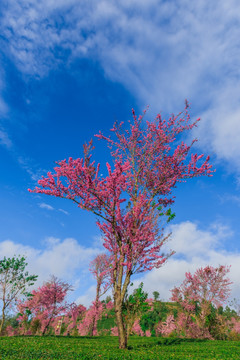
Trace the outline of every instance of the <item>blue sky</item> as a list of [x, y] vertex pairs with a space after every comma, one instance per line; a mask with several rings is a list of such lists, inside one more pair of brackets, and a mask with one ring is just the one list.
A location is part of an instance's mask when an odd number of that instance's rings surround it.
[[[150, 104], [146, 119], [153, 119], [159, 111], [164, 115], [183, 110], [185, 97], [190, 101], [192, 118], [202, 117], [201, 123], [192, 135], [199, 139], [195, 149], [199, 153], [209, 154], [216, 172], [212, 178], [198, 178], [179, 185], [175, 191], [176, 201], [174, 208], [177, 217], [167, 231], [172, 231], [172, 239], [168, 246], [177, 251], [164, 267], [136, 278], [136, 286], [142, 279], [149, 294], [156, 289], [164, 300], [169, 298], [169, 289], [183, 281], [185, 271], [193, 271], [198, 267], [208, 264], [216, 266], [220, 264], [232, 265], [230, 276], [234, 283], [232, 297], [240, 297], [239, 275], [240, 266], [239, 223], [240, 207], [240, 46], [239, 42], [240, 4], [235, 0], [212, 2], [205, 0], [200, 2], [184, 1], [131, 0], [115, 3], [103, 0], [78, 1], [74, 0], [55, 1], [45, 0], [3, 0], [0, 5], [0, 153], [1, 166], [0, 187], [0, 257], [25, 253], [29, 263], [29, 270], [39, 275], [39, 284], [53, 274], [74, 284], [75, 288], [73, 299], [88, 305], [94, 296], [94, 283], [87, 266], [94, 256], [102, 251], [101, 238], [93, 215], [82, 211], [69, 201], [28, 193], [27, 188], [33, 188], [39, 178], [54, 167], [55, 161], [71, 157], [82, 157], [82, 145], [100, 131], [107, 133], [116, 119], [126, 121], [130, 119], [132, 106], [139, 114]], [[95, 139], [94, 158], [104, 166], [110, 160], [107, 146]]]

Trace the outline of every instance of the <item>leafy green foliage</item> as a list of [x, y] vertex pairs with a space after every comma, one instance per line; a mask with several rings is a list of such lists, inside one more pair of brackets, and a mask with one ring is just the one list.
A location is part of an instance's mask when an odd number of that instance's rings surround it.
[[169, 209], [166, 211], [166, 215], [168, 216], [167, 222], [169, 222], [175, 218], [176, 214], [171, 212], [171, 209]]
[[133, 294], [129, 295], [129, 297], [125, 300], [124, 305], [124, 306], [127, 311], [134, 312], [143, 312], [149, 309], [148, 303], [146, 301], [148, 297], [148, 295], [147, 293], [143, 291], [143, 284], [141, 281], [141, 283], [137, 289], [134, 289]]
[[112, 302], [111, 296], [108, 295], [105, 300], [105, 302], [106, 304], [110, 302], [111, 300]]
[[163, 208], [163, 206], [157, 206], [156, 202], [154, 200], [151, 204], [152, 207], [157, 209], [159, 213], [159, 217], [160, 216], [166, 215], [167, 217], [167, 223], [174, 219], [176, 215], [175, 213], [172, 213], [170, 208], [166, 211], [164, 213]]
[[5, 327], [10, 326], [15, 329], [16, 328], [17, 328], [19, 324], [17, 320], [18, 314], [14, 316], [6, 316], [5, 323]]
[[159, 299], [160, 293], [158, 291], [154, 291], [153, 294], [155, 302], [156, 301]]
[[234, 317], [235, 318], [237, 318], [238, 314], [237, 313], [233, 308], [232, 310], [229, 306], [225, 306], [227, 307], [223, 310], [223, 309], [221, 306], [218, 310], [218, 312], [221, 316], [222, 315], [227, 319], [229, 320]]
[[0, 323], [0, 332], [1, 334], [5, 319], [5, 313], [8, 308], [16, 301], [19, 296], [23, 295], [28, 296], [27, 288], [32, 285], [37, 279], [38, 275], [29, 275], [28, 271], [24, 271], [27, 265], [25, 257], [17, 257], [8, 258], [4, 257], [0, 262], [0, 300], [2, 303], [2, 317]]
[[26, 289], [26, 285], [30, 286], [34, 284], [34, 283], [37, 279], [38, 276], [34, 275], [29, 275], [28, 271], [24, 272], [27, 265], [25, 257], [18, 257], [8, 258], [4, 257], [3, 260], [0, 260], [0, 267], [1, 285], [4, 277], [4, 279], [5, 283], [10, 284], [11, 284], [10, 290], [11, 294], [20, 290], [23, 294]]
[[155, 337], [155, 327], [159, 321], [165, 321], [167, 317], [169, 310], [165, 303], [159, 301], [155, 301], [153, 305], [153, 310], [143, 314], [140, 320], [140, 325], [143, 331], [150, 330], [153, 337], [154, 335]]
[[100, 332], [106, 330], [107, 330], [109, 333], [112, 327], [116, 326], [115, 316], [115, 312], [114, 309], [108, 311], [107, 316], [102, 316], [102, 318], [98, 320], [97, 325], [97, 330]]
[[126, 325], [127, 329], [127, 336], [130, 334], [134, 323], [140, 316], [150, 309], [150, 308], [147, 302], [148, 295], [147, 293], [143, 291], [143, 283], [141, 283], [138, 288], [134, 290], [132, 294], [128, 296], [128, 292], [126, 295], [126, 298], [123, 305], [123, 313], [124, 321]]

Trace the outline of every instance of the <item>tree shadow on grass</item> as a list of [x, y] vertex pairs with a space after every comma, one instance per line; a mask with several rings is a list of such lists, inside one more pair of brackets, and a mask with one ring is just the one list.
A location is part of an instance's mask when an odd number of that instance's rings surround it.
[[163, 338], [159, 340], [158, 341], [146, 344], [142, 343], [143, 344], [137, 344], [133, 346], [132, 345], [128, 346], [128, 350], [133, 350], [137, 348], [143, 348], [145, 349], [155, 347], [156, 345], [165, 346], [175, 345], [185, 343], [200, 343], [205, 342], [208, 340], [206, 339], [195, 339], [187, 338], [189, 339], [179, 338]]
[[185, 343], [200, 343], [205, 342], [208, 340], [206, 339], [201, 339], [183, 338], [164, 338], [158, 341], [157, 340], [157, 345], [169, 345]]

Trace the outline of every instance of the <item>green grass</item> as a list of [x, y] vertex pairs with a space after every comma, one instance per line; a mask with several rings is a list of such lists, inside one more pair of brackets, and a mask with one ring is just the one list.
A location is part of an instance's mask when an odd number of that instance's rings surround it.
[[172, 339], [137, 337], [130, 337], [127, 351], [118, 349], [118, 340], [116, 337], [106, 336], [89, 338], [91, 337], [40, 337], [28, 336], [22, 337], [18, 337], [4, 337], [0, 338], [0, 360], [18, 360], [23, 359], [27, 360], [38, 359], [82, 359], [86, 360], [91, 359], [104, 359], [108, 360], [135, 359], [143, 360], [160, 359], [180, 359], [184, 360], [197, 359], [240, 359], [240, 341], [212, 341], [181, 339]]

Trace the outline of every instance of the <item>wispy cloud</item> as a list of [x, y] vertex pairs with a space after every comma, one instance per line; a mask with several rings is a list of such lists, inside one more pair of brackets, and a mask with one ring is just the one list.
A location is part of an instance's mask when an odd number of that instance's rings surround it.
[[5, 78], [2, 64], [0, 58], [0, 145], [2, 145], [9, 150], [12, 148], [12, 144], [13, 145], [8, 133], [4, 127], [5, 127], [4, 121], [7, 115], [8, 111], [8, 107], [3, 97], [3, 92], [5, 84]]
[[58, 210], [66, 215], [69, 215], [69, 211], [68, 213], [67, 211], [62, 209], [58, 209]]
[[49, 210], [51, 211], [56, 210], [66, 215], [69, 215], [69, 212], [65, 210], [61, 209], [56, 209], [52, 206], [46, 203], [39, 203], [38, 206], [43, 209]]
[[1, 130], [0, 131], [0, 144], [6, 147], [7, 149], [11, 149], [12, 147], [12, 142], [9, 137], [7, 133], [5, 131]]
[[181, 109], [185, 97], [189, 99], [204, 119], [198, 133], [201, 138], [200, 146], [207, 151], [215, 152], [220, 160], [226, 161], [236, 170], [240, 170], [240, 141], [240, 107], [239, 103], [240, 83], [239, 72], [240, 52], [239, 41], [240, 3], [235, 0], [218, 0], [218, 6], [206, 0], [195, 2], [188, 0], [183, 2], [150, 0], [146, 2], [133, 0], [114, 3], [104, 0], [85, 0], [80, 3], [76, 0], [55, 2], [44, 0], [34, 2], [27, 0], [16, 1], [9, 0], [8, 7], [2, 10], [1, 30], [7, 40], [3, 45], [5, 50], [24, 74], [40, 77], [45, 75], [64, 61], [66, 66], [77, 58], [93, 58], [99, 61], [108, 77], [121, 83], [135, 95], [141, 105], [151, 104], [154, 113], [161, 110], [174, 111]]
[[45, 203], [39, 203], [39, 207], [43, 209], [51, 210], [51, 211], [55, 209], [50, 205]]
[[3, 117], [4, 119], [8, 112], [8, 107], [5, 101], [3, 96], [3, 92], [5, 87], [5, 75], [3, 67], [3, 63], [1, 61], [1, 57], [0, 59], [0, 122], [1, 124]]
[[33, 181], [35, 181], [39, 180], [44, 172], [44, 170], [38, 167], [37, 169], [37, 164], [35, 164], [31, 158], [23, 156], [19, 156], [19, 154], [18, 150], [14, 149], [12, 152], [12, 153], [17, 160], [18, 164], [22, 167], [21, 168], [25, 170]]
[[219, 195], [219, 198], [222, 203], [229, 202], [231, 202], [237, 204], [239, 207], [240, 205], [240, 196], [230, 194], [226, 193], [225, 194]]

